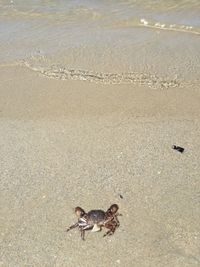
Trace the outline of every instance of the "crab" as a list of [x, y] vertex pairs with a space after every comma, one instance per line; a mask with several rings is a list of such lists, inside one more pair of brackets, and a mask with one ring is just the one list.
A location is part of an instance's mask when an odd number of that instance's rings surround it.
[[67, 232], [77, 227], [80, 231], [82, 240], [85, 240], [85, 232], [86, 230], [90, 230], [93, 232], [101, 231], [103, 226], [104, 227], [108, 229], [109, 229], [103, 236], [103, 237], [108, 236], [114, 234], [114, 233], [116, 229], [120, 224], [117, 216], [122, 215], [117, 213], [117, 212], [119, 208], [117, 204], [112, 204], [109, 209], [105, 212], [105, 211], [99, 209], [97, 210], [92, 210], [87, 213], [80, 207], [75, 207], [75, 212], [78, 218], [78, 222], [72, 225], [66, 230]]

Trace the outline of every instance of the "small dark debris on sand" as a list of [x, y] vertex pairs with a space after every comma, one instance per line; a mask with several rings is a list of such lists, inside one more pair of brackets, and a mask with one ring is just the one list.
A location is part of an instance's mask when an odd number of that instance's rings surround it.
[[171, 147], [175, 150], [180, 151], [178, 152], [183, 153], [184, 152], [184, 148], [179, 146], [174, 145]]

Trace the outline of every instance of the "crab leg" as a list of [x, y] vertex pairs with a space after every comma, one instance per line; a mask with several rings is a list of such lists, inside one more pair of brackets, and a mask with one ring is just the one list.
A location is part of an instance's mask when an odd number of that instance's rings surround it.
[[81, 232], [81, 236], [82, 240], [85, 240], [85, 231], [90, 229], [94, 226], [88, 225], [84, 226], [80, 226], [80, 225], [79, 223], [79, 228]]
[[118, 216], [122, 216], [122, 214], [118, 214], [114, 216], [114, 219], [117, 225], [115, 226], [118, 227], [120, 226], [120, 223], [117, 217]]
[[69, 227], [66, 231], [68, 232], [70, 230], [75, 228], [79, 226], [79, 223], [78, 222], [74, 224]]
[[103, 236], [104, 237], [108, 235], [110, 235], [114, 234], [115, 231], [118, 226], [118, 222], [115, 221], [111, 221], [105, 224], [105, 227], [109, 229]]
[[81, 233], [81, 236], [82, 240], [86, 241], [85, 240], [85, 232], [84, 228], [81, 227], [80, 229]]

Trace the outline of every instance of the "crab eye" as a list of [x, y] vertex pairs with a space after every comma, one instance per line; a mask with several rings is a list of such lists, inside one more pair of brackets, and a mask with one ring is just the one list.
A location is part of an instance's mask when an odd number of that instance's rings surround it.
[[85, 214], [85, 212], [82, 208], [78, 207], [76, 207], [75, 210], [76, 215], [80, 218], [81, 217]]
[[119, 207], [117, 204], [115, 204], [111, 205], [111, 207], [109, 208], [109, 212], [110, 211], [114, 214], [118, 211]]

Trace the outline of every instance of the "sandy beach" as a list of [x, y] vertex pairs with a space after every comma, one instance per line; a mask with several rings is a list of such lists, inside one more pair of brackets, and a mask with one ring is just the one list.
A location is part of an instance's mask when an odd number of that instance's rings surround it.
[[[147, 87], [130, 84], [97, 84], [85, 81], [59, 80], [47, 78], [22, 66], [1, 66], [0, 71], [0, 132], [1, 222], [1, 266], [9, 267], [24, 266], [124, 266], [137, 267], [154, 266], [194, 267], [200, 265], [200, 176], [200, 104], [200, 92], [198, 87], [182, 87], [165, 90], [154, 90]], [[87, 211], [97, 208], [105, 210], [113, 203], [117, 203], [123, 216], [119, 217], [120, 225], [113, 236], [103, 238], [104, 231], [96, 233], [86, 232], [86, 241], [82, 241], [78, 229], [67, 233], [66, 228], [77, 220], [73, 210], [77, 206], [81, 206]], [[180, 145], [186, 149], [182, 154], [172, 149], [172, 145]]]

